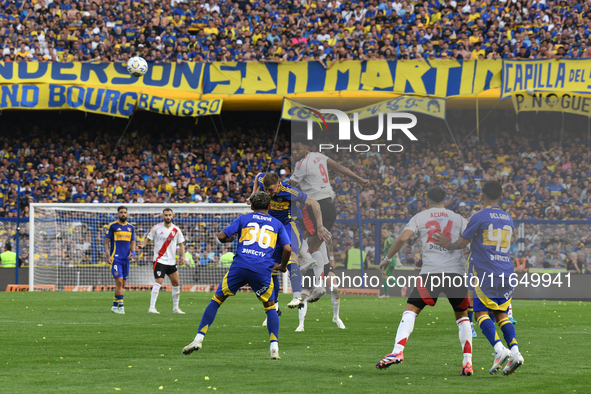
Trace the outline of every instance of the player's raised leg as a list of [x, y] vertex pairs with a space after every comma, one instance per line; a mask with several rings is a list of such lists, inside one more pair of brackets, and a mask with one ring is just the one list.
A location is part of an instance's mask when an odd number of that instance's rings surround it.
[[510, 351], [504, 347], [496, 331], [494, 323], [490, 318], [488, 314], [488, 310], [481, 310], [480, 302], [478, 299], [474, 299], [475, 314], [477, 322], [478, 323], [483, 334], [489, 341], [489, 342], [493, 347], [495, 351], [495, 358], [492, 366], [489, 372], [493, 374], [497, 373], [503, 366], [503, 365], [511, 355]]
[[504, 337], [505, 341], [511, 352], [511, 356], [502, 371], [503, 376], [511, 374], [524, 363], [524, 359], [519, 350], [515, 328], [505, 312], [495, 311], [495, 317]]
[[422, 310], [414, 305], [408, 303], [404, 312], [396, 334], [395, 345], [392, 352], [382, 359], [376, 366], [376, 368], [381, 369], [388, 368], [390, 365], [402, 363], [404, 359], [403, 351], [407, 341], [414, 329], [415, 320], [417, 316]]
[[[193, 342], [186, 346], [182, 350], [183, 354], [188, 355], [197, 350], [200, 350], [202, 346], [203, 340], [209, 328], [215, 319], [218, 310], [227, 297], [223, 295], [219, 295], [217, 290], [216, 293], [205, 310], [200, 323], [197, 334]], [[225, 276], [224, 281], [227, 280]], [[217, 289], [221, 288], [221, 286]], [[223, 294], [223, 290], [221, 293]]]

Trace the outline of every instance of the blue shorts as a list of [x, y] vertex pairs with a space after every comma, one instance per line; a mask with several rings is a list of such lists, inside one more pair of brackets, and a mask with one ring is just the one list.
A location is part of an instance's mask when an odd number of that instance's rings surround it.
[[502, 312], [507, 313], [512, 299], [512, 296], [508, 299], [502, 298], [489, 298], [485, 296], [481, 297], [480, 296], [476, 297], [476, 295], [473, 299], [473, 312], [486, 312], [490, 310], [496, 310]]
[[271, 272], [260, 273], [232, 265], [215, 292], [216, 296], [232, 296], [236, 294], [240, 288], [248, 284], [261, 302], [276, 301], [273, 293], [274, 285], [272, 278]]
[[118, 259], [116, 258], [111, 265], [111, 271], [113, 278], [118, 278], [122, 276], [123, 280], [127, 280], [129, 275], [129, 259]]

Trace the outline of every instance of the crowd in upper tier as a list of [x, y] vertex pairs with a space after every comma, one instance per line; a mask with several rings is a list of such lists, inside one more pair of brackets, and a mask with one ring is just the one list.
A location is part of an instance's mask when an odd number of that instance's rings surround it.
[[[221, 133], [209, 132], [204, 124], [198, 133], [181, 133], [177, 118], [153, 116], [138, 121], [139, 134], [128, 134], [120, 140], [121, 135], [105, 132], [113, 127], [104, 123], [71, 116], [66, 122], [54, 114], [46, 114], [37, 119], [23, 116], [5, 120], [0, 126], [0, 216], [16, 216], [17, 188], [24, 210], [28, 202], [171, 202], [231, 202], [243, 202], [251, 194], [254, 176], [259, 172], [274, 171], [287, 181], [292, 170], [289, 130], [282, 130], [274, 144], [275, 127], [257, 117], [226, 117], [226, 144]], [[362, 217], [407, 219], [425, 207], [427, 189], [434, 185], [442, 185], [448, 191], [448, 208], [466, 215], [479, 202], [481, 186], [486, 180], [500, 180], [504, 188], [501, 206], [516, 219], [586, 220], [591, 218], [591, 167], [586, 140], [574, 135], [561, 139], [550, 126], [545, 132], [540, 126], [516, 135], [495, 130], [478, 140], [467, 138], [459, 152], [445, 133], [432, 138], [423, 137], [397, 154], [372, 152], [362, 155], [342, 151], [327, 154], [363, 177], [371, 180], [373, 186], [359, 190]], [[357, 210], [355, 183], [348, 178], [332, 174], [340, 218], [355, 218]], [[95, 114], [96, 121], [106, 119]]]
[[591, 58], [590, 41], [590, 0], [484, 0], [398, 0], [338, 1], [293, 0], [241, 1], [219, 0], [166, 0], [162, 1], [140, 0], [3, 0], [0, 9], [0, 42], [4, 61], [65, 62], [126, 62], [131, 56], [140, 55], [150, 63], [248, 61], [280, 62], [289, 61], [318, 61], [327, 69], [336, 61], [348, 60], [463, 59], [502, 59]]

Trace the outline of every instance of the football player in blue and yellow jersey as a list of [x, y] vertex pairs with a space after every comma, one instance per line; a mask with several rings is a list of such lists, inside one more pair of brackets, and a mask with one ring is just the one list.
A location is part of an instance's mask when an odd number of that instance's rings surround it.
[[232, 264], [217, 289], [214, 296], [205, 310], [199, 326], [198, 332], [193, 342], [182, 349], [183, 353], [187, 355], [201, 348], [204, 337], [214, 320], [219, 308], [228, 296], [233, 296], [243, 286], [248, 284], [263, 304], [267, 315], [271, 359], [279, 359], [278, 344], [279, 318], [275, 307], [273, 270], [286, 272], [291, 253], [290, 238], [283, 224], [268, 213], [271, 199], [265, 192], [256, 192], [250, 198], [250, 203], [253, 213], [243, 215], [234, 220], [232, 224], [219, 233], [218, 240], [223, 243], [233, 242], [238, 235], [238, 244]]
[[[475, 297], [473, 304], [474, 313], [482, 331], [495, 350], [495, 361], [489, 373], [493, 374], [498, 372], [506, 360], [509, 360], [501, 372], [504, 376], [512, 373], [525, 362], [519, 351], [514, 326], [509, 319], [507, 313], [513, 294], [513, 288], [509, 279], [514, 272], [513, 264], [510, 255], [511, 240], [513, 232], [513, 221], [510, 215], [503, 211], [498, 204], [503, 193], [501, 184], [493, 180], [485, 183], [482, 189], [481, 199], [484, 209], [472, 215], [465, 230], [457, 241], [452, 243], [450, 239], [440, 234], [436, 234], [434, 238], [438, 244], [450, 250], [463, 249], [471, 242], [471, 250], [469, 262], [472, 267], [472, 273], [478, 280], [478, 284], [474, 286]], [[496, 332], [494, 323], [488, 315], [491, 310], [498, 324], [502, 331], [506, 342], [510, 350], [504, 347]]]
[[[288, 266], [292, 288], [293, 299], [287, 306], [291, 308], [297, 307], [300, 308], [305, 306], [301, 299], [301, 289], [302, 275], [297, 260], [301, 239], [302, 232], [298, 220], [302, 218], [302, 214], [299, 204], [303, 204], [311, 207], [318, 226], [318, 235], [324, 240], [330, 240], [330, 232], [323, 226], [322, 217], [320, 206], [317, 201], [311, 198], [301, 191], [285, 182], [281, 182], [278, 175], [273, 172], [265, 174], [258, 174], [256, 178], [253, 193], [263, 190], [271, 197], [271, 203], [269, 212], [271, 216], [280, 220], [285, 227], [286, 232], [290, 235], [292, 248], [291, 257]], [[277, 285], [276, 295], [278, 295], [278, 291], [279, 286]], [[275, 280], [279, 283], [275, 272]]]
[[113, 313], [125, 314], [123, 301], [125, 281], [128, 279], [129, 271], [130, 257], [134, 257], [136, 244], [134, 227], [127, 222], [128, 214], [126, 207], [120, 206], [117, 211], [118, 213], [118, 220], [105, 226], [105, 241], [104, 246], [107, 260], [111, 266], [111, 272], [116, 283], [115, 297], [111, 311]]

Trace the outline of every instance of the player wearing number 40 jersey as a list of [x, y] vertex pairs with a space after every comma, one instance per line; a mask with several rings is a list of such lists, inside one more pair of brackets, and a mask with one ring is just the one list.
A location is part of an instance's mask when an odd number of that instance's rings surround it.
[[463, 282], [463, 277], [465, 270], [462, 251], [458, 250], [452, 253], [438, 245], [434, 243], [433, 235], [441, 231], [448, 236], [456, 238], [460, 236], [466, 225], [464, 218], [457, 214], [444, 208], [446, 193], [441, 187], [436, 186], [430, 189], [427, 194], [427, 205], [428, 209], [417, 214], [409, 221], [402, 233], [392, 245], [386, 257], [380, 264], [380, 268], [389, 263], [391, 259], [413, 235], [418, 235], [422, 243], [422, 256], [423, 264], [416, 286], [411, 292], [396, 335], [395, 346], [392, 353], [388, 355], [375, 366], [379, 369], [384, 369], [393, 364], [398, 364], [404, 360], [403, 352], [408, 338], [414, 329], [415, 319], [425, 306], [434, 306], [440, 293], [445, 293], [454, 311], [456, 320], [459, 330], [459, 336], [463, 354], [463, 365], [461, 374], [469, 376], [473, 374], [472, 359], [472, 336], [467, 311], [469, 303], [467, 296], [467, 288]]
[[291, 255], [290, 238], [283, 224], [268, 213], [271, 198], [265, 192], [257, 192], [250, 197], [251, 209], [255, 212], [241, 216], [234, 221], [218, 235], [218, 240], [223, 243], [231, 242], [238, 236], [238, 245], [233, 262], [205, 311], [199, 326], [198, 332], [193, 342], [183, 349], [183, 353], [188, 355], [194, 351], [201, 349], [204, 337], [211, 326], [219, 308], [228, 296], [234, 296], [242, 286], [248, 284], [263, 304], [267, 315], [271, 359], [279, 359], [278, 343], [279, 321], [278, 315], [274, 305], [275, 299], [274, 290], [275, 284], [272, 278], [272, 273], [274, 269], [285, 272]]
[[[507, 314], [513, 293], [512, 283], [508, 279], [514, 271], [510, 253], [510, 248], [513, 229], [513, 222], [511, 216], [502, 210], [498, 205], [503, 192], [501, 184], [495, 181], [488, 181], [482, 188], [481, 200], [485, 208], [471, 216], [466, 229], [455, 242], [450, 241], [455, 238], [445, 234], [435, 234], [434, 238], [439, 245], [452, 251], [465, 248], [471, 242], [471, 250], [469, 262], [473, 270], [472, 274], [478, 278], [478, 285], [474, 286], [475, 296], [473, 306], [476, 319], [483, 333], [495, 349], [495, 360], [489, 373], [494, 374], [501, 369], [505, 361], [508, 361], [502, 371], [503, 376], [513, 373], [525, 361], [519, 351], [514, 327]], [[509, 350], [504, 347], [496, 332], [494, 323], [489, 317], [489, 311], [493, 312], [494, 317], [502, 331]]]

